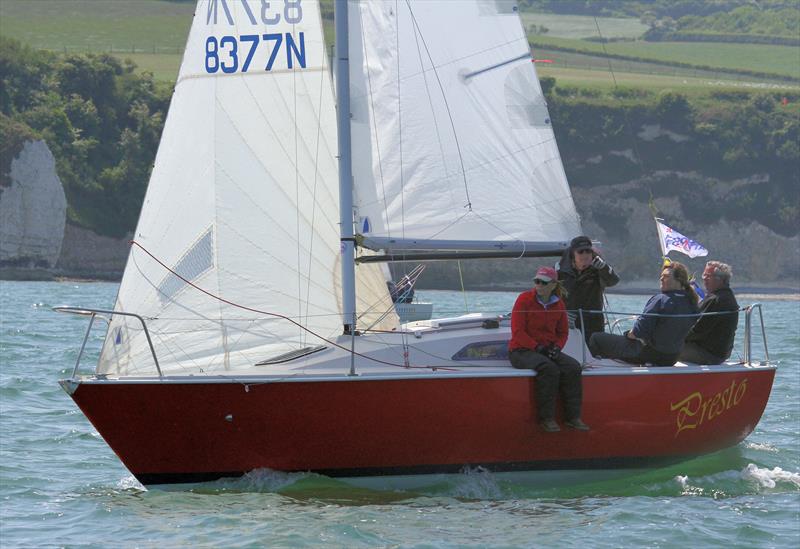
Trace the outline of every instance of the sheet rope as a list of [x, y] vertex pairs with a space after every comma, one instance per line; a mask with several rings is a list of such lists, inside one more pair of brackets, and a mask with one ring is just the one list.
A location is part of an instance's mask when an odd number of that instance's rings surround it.
[[288, 321], [311, 335], [332, 346], [343, 350], [355, 356], [374, 362], [390, 366], [402, 368], [441, 370], [451, 370], [456, 371], [459, 369], [440, 366], [425, 366], [400, 364], [382, 360], [357, 352], [335, 342], [317, 333], [300, 323], [282, 314], [269, 312], [233, 302], [210, 292], [195, 284], [178, 273], [168, 266], [143, 246], [134, 240], [130, 240], [129, 244], [137, 247], [170, 273], [183, 281], [183, 282], [211, 298], [234, 307], [247, 311], [278, 318]]

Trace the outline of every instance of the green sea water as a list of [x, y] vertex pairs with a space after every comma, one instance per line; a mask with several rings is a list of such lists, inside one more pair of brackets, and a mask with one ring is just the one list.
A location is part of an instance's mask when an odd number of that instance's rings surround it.
[[[603, 481], [587, 477], [584, 482], [562, 486], [523, 487], [508, 483], [483, 470], [468, 470], [424, 491], [370, 491], [317, 475], [256, 470], [242, 478], [174, 488], [146, 490], [134, 479], [58, 385], [58, 379], [70, 376], [86, 326], [86, 319], [51, 312], [53, 306], [66, 304], [105, 308], [113, 306], [116, 284], [0, 282], [0, 547], [94, 546], [99, 547], [529, 547], [582, 545], [588, 547], [800, 547], [800, 302], [783, 297], [762, 298], [771, 358], [780, 363], [769, 404], [756, 430], [740, 446], [669, 467]], [[516, 293], [418, 291], [418, 298], [435, 302], [435, 317], [476, 311], [508, 312]], [[647, 296], [608, 296], [612, 310], [640, 312]], [[96, 359], [102, 334], [99, 330], [89, 341], [86, 365]], [[755, 355], [761, 354], [761, 342], [756, 338]], [[734, 353], [741, 353], [741, 336]]]

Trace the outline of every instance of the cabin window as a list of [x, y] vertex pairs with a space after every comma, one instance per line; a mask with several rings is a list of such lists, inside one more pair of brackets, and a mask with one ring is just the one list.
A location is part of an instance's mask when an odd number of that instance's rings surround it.
[[493, 360], [508, 360], [508, 341], [505, 340], [501, 341], [492, 341], [473, 343], [467, 345], [454, 354], [451, 360], [458, 361]]

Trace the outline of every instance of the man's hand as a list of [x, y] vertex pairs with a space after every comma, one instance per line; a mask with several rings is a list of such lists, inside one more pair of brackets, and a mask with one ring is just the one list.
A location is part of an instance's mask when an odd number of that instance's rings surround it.
[[602, 269], [606, 264], [606, 262], [601, 256], [597, 255], [593, 258], [592, 265], [593, 266], [597, 269]]

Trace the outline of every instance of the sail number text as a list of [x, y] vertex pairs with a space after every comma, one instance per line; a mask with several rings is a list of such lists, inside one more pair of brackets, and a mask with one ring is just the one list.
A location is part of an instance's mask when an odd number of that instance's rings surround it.
[[265, 43], [268, 50], [268, 58], [264, 67], [265, 72], [271, 70], [281, 50], [285, 51], [287, 69], [293, 69], [296, 63], [299, 68], [306, 68], [306, 55], [304, 33], [300, 31], [296, 39], [292, 33], [275, 33], [217, 37], [209, 36], [206, 41], [205, 52], [205, 68], [208, 73], [217, 73], [220, 69], [223, 73], [248, 72], [254, 56], [261, 44]]
[[206, 24], [217, 24], [223, 22], [234, 26], [234, 12], [232, 8], [238, 4], [241, 9], [241, 14], [246, 17], [252, 26], [261, 23], [268, 25], [275, 25], [280, 23], [282, 19], [287, 23], [292, 24], [300, 23], [303, 17], [303, 9], [300, 0], [284, 0], [282, 10], [277, 7], [278, 2], [274, 0], [260, 0], [260, 4], [250, 5], [251, 0], [209, 0], [207, 9]]

